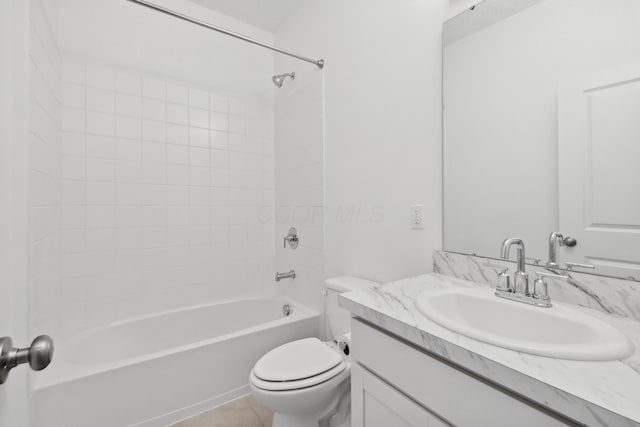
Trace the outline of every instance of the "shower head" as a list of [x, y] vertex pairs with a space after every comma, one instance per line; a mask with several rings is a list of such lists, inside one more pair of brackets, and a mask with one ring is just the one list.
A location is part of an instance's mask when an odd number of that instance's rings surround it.
[[287, 73], [271, 77], [273, 82], [276, 87], [281, 88], [283, 84], [286, 77], [290, 77], [293, 81], [295, 78], [295, 72], [291, 72], [293, 73]]

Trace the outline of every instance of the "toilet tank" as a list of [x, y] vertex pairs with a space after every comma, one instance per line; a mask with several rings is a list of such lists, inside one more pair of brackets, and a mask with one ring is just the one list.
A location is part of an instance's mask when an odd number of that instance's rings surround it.
[[326, 281], [325, 312], [329, 329], [331, 333], [331, 337], [335, 339], [344, 334], [350, 332], [350, 312], [338, 306], [338, 296], [340, 293], [373, 287], [378, 283], [361, 278], [349, 276], [342, 276], [328, 279]]

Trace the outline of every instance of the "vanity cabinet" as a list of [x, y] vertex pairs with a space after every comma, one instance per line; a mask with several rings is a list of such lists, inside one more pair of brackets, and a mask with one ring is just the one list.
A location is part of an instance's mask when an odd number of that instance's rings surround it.
[[440, 427], [447, 426], [470, 427], [556, 427], [581, 425], [551, 413], [500, 388], [437, 358], [355, 318], [352, 322], [352, 427]]
[[[352, 426], [383, 427], [409, 427], [413, 426], [436, 427], [446, 427], [450, 425], [378, 377], [357, 364], [353, 364], [351, 374], [353, 399], [352, 403]], [[358, 408], [357, 415], [354, 408]], [[358, 393], [353, 392], [358, 389]]]

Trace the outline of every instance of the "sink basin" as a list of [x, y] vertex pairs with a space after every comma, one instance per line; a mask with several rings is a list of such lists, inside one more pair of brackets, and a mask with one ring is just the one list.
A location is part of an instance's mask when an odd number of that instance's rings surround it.
[[456, 288], [430, 291], [421, 294], [415, 301], [415, 305], [422, 314], [441, 326], [471, 338], [501, 347], [526, 353], [560, 359], [599, 361], [614, 360], [625, 358], [632, 354], [634, 350], [630, 340], [614, 327], [592, 316], [563, 304], [554, 302], [552, 307], [548, 308], [537, 307], [496, 297], [491, 289], [476, 289]]

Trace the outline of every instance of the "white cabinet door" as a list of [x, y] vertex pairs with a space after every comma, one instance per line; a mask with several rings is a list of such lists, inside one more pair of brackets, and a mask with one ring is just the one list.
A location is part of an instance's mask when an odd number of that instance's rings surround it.
[[444, 427], [451, 426], [365, 369], [355, 363], [352, 367], [352, 427]]
[[596, 272], [620, 275], [631, 275], [640, 279], [640, 62], [635, 62], [579, 78], [561, 85], [559, 95], [559, 229], [566, 236], [576, 237], [578, 244], [575, 248], [563, 248], [563, 260], [592, 264], [596, 266]]
[[[432, 423], [441, 422], [433, 413], [452, 425], [460, 427], [559, 427], [575, 426], [579, 424], [551, 415], [542, 405], [536, 406], [516, 398], [507, 391], [488, 384], [411, 346], [404, 344], [395, 338], [356, 319], [352, 319], [351, 325], [352, 341], [352, 419], [354, 427], [373, 426], [368, 421], [375, 422], [374, 415], [380, 416], [386, 409], [388, 417], [394, 414], [406, 424], [387, 424], [386, 427], [410, 425], [428, 426], [440, 424], [416, 423], [421, 413]], [[382, 392], [383, 387], [377, 386], [365, 374], [361, 380], [358, 373], [361, 366], [367, 367], [365, 372], [374, 373], [373, 378], [384, 378], [383, 384], [388, 384], [389, 392]], [[405, 399], [395, 399], [391, 391], [398, 393]], [[368, 411], [366, 405], [372, 406]], [[377, 399], [378, 404], [370, 396]]]

